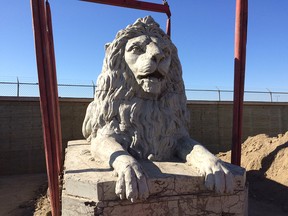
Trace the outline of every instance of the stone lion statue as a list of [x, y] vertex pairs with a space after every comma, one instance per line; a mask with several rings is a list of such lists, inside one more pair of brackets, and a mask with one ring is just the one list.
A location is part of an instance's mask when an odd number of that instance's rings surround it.
[[84, 137], [91, 142], [91, 152], [93, 156], [109, 162], [118, 175], [115, 192], [122, 199], [126, 198], [132, 201], [139, 199], [146, 199], [149, 195], [146, 177], [138, 160], [166, 161], [177, 157], [196, 167], [205, 178], [206, 187], [219, 193], [229, 193], [233, 191], [233, 176], [223, 163], [201, 145], [190, 138], [187, 127], [189, 117], [186, 108], [186, 99], [182, 77], [182, 71], [176, 48], [169, 38], [160, 28], [152, 17], [148, 16], [138, 20], [133, 24], [118, 32], [114, 41], [106, 46], [106, 53], [101, 74], [98, 78], [94, 101], [88, 106], [82, 129]]

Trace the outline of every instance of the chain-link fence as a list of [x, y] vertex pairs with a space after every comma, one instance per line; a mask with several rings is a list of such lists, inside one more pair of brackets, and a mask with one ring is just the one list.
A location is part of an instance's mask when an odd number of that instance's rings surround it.
[[[38, 83], [28, 82], [20, 82], [18, 78], [16, 82], [9, 82], [5, 81], [0, 83], [0, 96], [27, 97], [39, 97], [39, 90]], [[224, 90], [217, 88], [215, 89], [186, 89], [186, 95], [188, 100], [194, 100], [217, 101], [233, 101], [233, 90]], [[59, 97], [82, 98], [93, 98], [96, 86], [92, 80], [91, 84], [58, 84], [58, 93]], [[245, 91], [244, 98], [245, 101], [278, 102], [288, 102], [288, 92], [282, 92], [270, 91], [269, 89], [265, 89], [268, 91]]]

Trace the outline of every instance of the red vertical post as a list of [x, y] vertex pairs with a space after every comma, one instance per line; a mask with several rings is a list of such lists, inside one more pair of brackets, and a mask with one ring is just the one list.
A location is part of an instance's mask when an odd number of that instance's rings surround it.
[[42, 125], [44, 140], [44, 145], [49, 189], [50, 195], [52, 215], [56, 216], [60, 215], [60, 201], [59, 180], [59, 176], [61, 168], [59, 150], [60, 146], [59, 139], [61, 136], [61, 131], [59, 135], [59, 125], [60, 119], [57, 119], [58, 116], [57, 111], [59, 105], [56, 99], [58, 96], [55, 91], [56, 77], [53, 72], [53, 67], [55, 70], [55, 59], [51, 59], [54, 57], [54, 49], [51, 48], [53, 40], [49, 34], [47, 18], [44, 1], [42, 0], [31, 0], [31, 4], [33, 23], [37, 65], [40, 96], [40, 104], [42, 119]]
[[171, 14], [169, 6], [167, 1], [165, 0], [163, 1], [163, 5], [167, 7], [169, 9], [167, 10], [166, 11], [167, 18], [166, 29], [166, 33], [170, 38], [171, 36]]
[[61, 128], [60, 113], [58, 95], [58, 87], [56, 69], [55, 54], [54, 49], [53, 32], [52, 25], [52, 21], [50, 5], [48, 1], [46, 1], [46, 8], [47, 24], [48, 36], [49, 48], [51, 63], [51, 71], [50, 75], [51, 85], [51, 91], [53, 91], [53, 96], [55, 97], [51, 99], [54, 101], [54, 111], [55, 125], [56, 143], [57, 163], [58, 175], [60, 175], [62, 171], [62, 137]]
[[231, 163], [237, 165], [241, 165], [241, 148], [242, 126], [243, 107], [244, 89], [245, 74], [246, 56], [247, 29], [248, 13], [248, 0], [236, 0], [236, 8], [235, 31], [235, 40], [234, 63], [234, 95], [233, 118], [232, 141], [232, 148]]
[[167, 18], [166, 29], [166, 33], [170, 38], [171, 36], [171, 17], [169, 17]]

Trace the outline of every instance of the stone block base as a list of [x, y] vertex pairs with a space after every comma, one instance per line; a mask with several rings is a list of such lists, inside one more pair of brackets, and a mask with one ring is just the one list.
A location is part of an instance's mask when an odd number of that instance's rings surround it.
[[141, 164], [148, 177], [148, 185], [150, 193], [150, 197], [144, 201], [137, 201], [133, 203], [127, 200], [121, 200], [116, 196], [114, 191], [116, 179], [117, 179], [109, 165], [101, 161], [94, 160], [89, 153], [90, 146], [85, 140], [69, 141], [67, 148], [64, 167], [64, 181], [62, 193], [62, 216], [99, 215], [143, 216], [158, 215], [169, 215], [173, 216], [182, 215], [208, 215], [214, 216], [247, 215], [247, 189], [245, 185], [245, 170], [239, 167], [228, 164], [229, 168], [235, 176], [235, 182], [236, 189], [234, 193], [221, 195], [206, 190], [203, 184], [204, 180], [193, 167], [187, 165], [181, 162], [156, 162], [142, 161]]

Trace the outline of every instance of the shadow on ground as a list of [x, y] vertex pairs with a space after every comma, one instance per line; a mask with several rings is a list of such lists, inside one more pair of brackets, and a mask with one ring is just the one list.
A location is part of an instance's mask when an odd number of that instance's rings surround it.
[[[266, 173], [272, 165], [276, 158], [278, 153], [282, 150], [288, 147], [288, 142], [278, 146], [271, 152], [261, 160], [261, 169], [257, 170], [251, 170], [247, 171], [247, 180], [249, 183], [249, 197], [252, 205], [259, 205], [260, 208], [263, 208], [262, 214], [257, 213], [257, 211], [253, 211], [253, 206], [250, 206], [250, 211], [249, 215], [253, 216], [268, 215], [288, 215], [288, 187], [284, 185], [272, 180], [267, 178]], [[270, 212], [271, 205], [275, 205], [276, 209], [272, 208], [274, 212]], [[266, 204], [266, 206], [259, 204], [261, 203]], [[288, 173], [284, 174], [286, 175], [288, 179]]]

